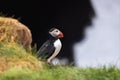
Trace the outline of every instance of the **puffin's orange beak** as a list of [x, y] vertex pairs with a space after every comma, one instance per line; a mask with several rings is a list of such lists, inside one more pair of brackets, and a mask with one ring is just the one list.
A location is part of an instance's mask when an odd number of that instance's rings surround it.
[[60, 31], [59, 38], [63, 38], [64, 36], [65, 35], [61, 32]]

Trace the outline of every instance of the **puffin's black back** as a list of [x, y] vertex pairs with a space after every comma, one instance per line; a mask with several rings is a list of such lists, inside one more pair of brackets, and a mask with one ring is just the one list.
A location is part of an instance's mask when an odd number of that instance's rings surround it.
[[37, 53], [38, 57], [38, 58], [42, 57], [46, 59], [46, 58], [50, 57], [55, 50], [54, 43], [58, 38], [55, 38], [51, 36], [50, 37], [40, 48]]

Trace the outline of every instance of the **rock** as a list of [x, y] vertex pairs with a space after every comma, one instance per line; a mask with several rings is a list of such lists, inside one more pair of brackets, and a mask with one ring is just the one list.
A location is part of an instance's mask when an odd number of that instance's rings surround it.
[[0, 17], [0, 41], [5, 43], [14, 42], [19, 44], [23, 46], [26, 50], [30, 50], [31, 48], [32, 39], [32, 35], [30, 29], [19, 21], [13, 18], [9, 17]]

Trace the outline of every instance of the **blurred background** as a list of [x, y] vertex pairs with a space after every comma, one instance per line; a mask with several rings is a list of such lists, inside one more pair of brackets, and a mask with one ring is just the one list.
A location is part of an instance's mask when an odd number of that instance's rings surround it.
[[85, 36], [86, 36], [83, 41], [80, 42], [75, 44], [74, 47], [75, 58], [76, 64], [77, 66], [88, 67], [88, 66], [93, 67], [99, 67], [104, 65], [109, 66], [113, 65], [119, 67], [120, 69], [120, 0], [91, 0], [91, 2], [95, 12], [95, 16], [96, 17], [92, 18], [92, 25], [86, 29], [85, 32]]
[[88, 66], [92, 67], [96, 67], [100, 65], [109, 65], [113, 64], [119, 66], [120, 64], [120, 22], [120, 1], [118, 0], [67, 0], [43, 0], [37, 1], [33, 0], [27, 1], [18, 0], [20, 1], [12, 0], [1, 0], [0, 5], [0, 13], [5, 15], [6, 16], [11, 16], [15, 18], [20, 19], [18, 20], [27, 26], [28, 26], [32, 33], [33, 40], [32, 45], [37, 44], [37, 50], [48, 38], [48, 30], [53, 27], [59, 28], [64, 34], [65, 35], [64, 39], [61, 39], [63, 46], [61, 51], [57, 58], [60, 59], [60, 62], [66, 61], [67, 64], [74, 65], [80, 67], [88, 67]]

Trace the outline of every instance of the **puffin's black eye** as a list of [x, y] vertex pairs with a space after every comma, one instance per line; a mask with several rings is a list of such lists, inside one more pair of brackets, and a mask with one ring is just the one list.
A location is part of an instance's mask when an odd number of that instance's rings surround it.
[[58, 30], [54, 31], [57, 32], [58, 32]]

